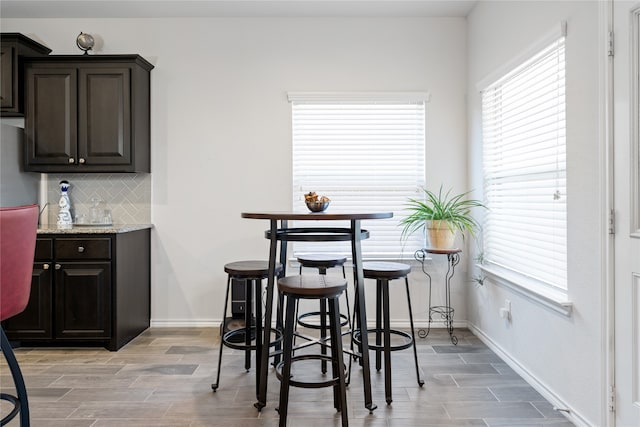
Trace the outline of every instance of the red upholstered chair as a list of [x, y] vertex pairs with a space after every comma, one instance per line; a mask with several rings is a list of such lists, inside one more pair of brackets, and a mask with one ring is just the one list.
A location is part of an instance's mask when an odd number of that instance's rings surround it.
[[[32, 272], [34, 259], [38, 216], [39, 212], [38, 205], [31, 205], [18, 207], [0, 208], [0, 320], [4, 320], [23, 311], [28, 303], [30, 293]], [[22, 375], [13, 351], [3, 329], [0, 324], [0, 347], [10, 369], [15, 386], [17, 396], [10, 395], [5, 393], [0, 394], [0, 398], [13, 403], [13, 410], [0, 421], [0, 425], [4, 425], [20, 413], [20, 425], [24, 427], [30, 424], [26, 389]]]

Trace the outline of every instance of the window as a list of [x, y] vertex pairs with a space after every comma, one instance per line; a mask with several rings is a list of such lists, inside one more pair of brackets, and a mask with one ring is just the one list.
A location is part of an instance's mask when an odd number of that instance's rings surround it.
[[485, 201], [488, 209], [483, 230], [484, 256], [488, 266], [515, 278], [527, 288], [534, 285], [550, 291], [567, 290], [566, 202], [565, 97], [565, 40], [562, 36], [547, 47], [482, 91], [482, 119], [484, 182]]
[[[407, 199], [418, 195], [417, 190], [425, 183], [425, 104], [428, 94], [420, 93], [355, 94], [351, 93], [289, 93], [289, 99], [292, 103], [293, 181], [292, 207], [296, 210], [305, 210], [304, 194], [312, 191], [331, 198], [329, 212], [368, 211], [394, 211], [394, 217], [386, 220], [363, 221], [362, 227], [370, 232], [370, 238], [362, 241], [363, 255], [369, 259], [393, 259], [413, 257], [414, 251], [424, 246], [424, 237], [415, 235], [405, 242], [400, 239], [402, 228], [397, 224], [406, 214], [404, 210]], [[348, 241], [342, 245], [298, 242], [294, 244], [294, 253], [315, 252], [330, 252], [351, 255]]]

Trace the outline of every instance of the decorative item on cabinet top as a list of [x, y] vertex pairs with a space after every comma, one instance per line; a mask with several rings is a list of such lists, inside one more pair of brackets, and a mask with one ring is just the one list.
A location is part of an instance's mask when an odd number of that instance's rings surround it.
[[50, 173], [54, 172], [77, 173], [150, 172], [150, 72], [154, 66], [139, 55], [52, 55], [42, 58], [29, 58], [24, 61], [26, 101], [25, 122], [25, 169], [29, 171]]
[[91, 35], [86, 33], [80, 32], [76, 39], [76, 43], [77, 47], [83, 51], [84, 55], [88, 55], [88, 51], [93, 48], [95, 43], [94, 39]]

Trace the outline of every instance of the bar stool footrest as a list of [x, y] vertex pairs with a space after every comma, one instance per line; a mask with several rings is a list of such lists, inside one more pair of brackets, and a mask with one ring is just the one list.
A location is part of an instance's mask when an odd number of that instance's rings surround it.
[[4, 425], [17, 416], [20, 411], [21, 407], [21, 403], [19, 399], [15, 396], [5, 393], [0, 393], [0, 399], [10, 402], [13, 406], [11, 412], [4, 417], [0, 422], [1, 425]]
[[[413, 339], [409, 333], [400, 330], [390, 329], [389, 332], [391, 335], [395, 335], [404, 338], [405, 342], [401, 344], [390, 345], [389, 347], [390, 351], [397, 351], [406, 349], [412, 346], [413, 342]], [[359, 347], [361, 342], [360, 336], [362, 332], [358, 329], [353, 332], [353, 340]], [[385, 348], [384, 344], [378, 345], [374, 343], [369, 338], [369, 349], [378, 350], [384, 350]], [[367, 329], [367, 334], [375, 333], [379, 333], [383, 334], [385, 330], [372, 328], [373, 329]]]
[[[256, 348], [255, 342], [253, 344], [247, 345], [244, 341], [244, 336], [246, 332], [246, 328], [242, 328], [225, 332], [222, 338], [222, 344], [229, 348], [237, 350], [255, 350]], [[283, 335], [281, 330], [273, 328], [271, 332], [276, 336], [269, 344], [269, 347], [274, 347], [282, 342]], [[255, 340], [255, 326], [251, 326], [251, 331], [252, 341]], [[237, 336], [242, 336], [242, 342], [237, 341]]]
[[[337, 385], [339, 382], [339, 378], [335, 377], [329, 378], [325, 381], [303, 381], [295, 380], [293, 376], [289, 379], [289, 385], [292, 386], [302, 388], [323, 388]], [[330, 364], [334, 362], [331, 356], [318, 354], [308, 354], [304, 355], [293, 356], [291, 359], [292, 368], [295, 362], [313, 360], [325, 361]], [[285, 362], [280, 362], [275, 368], [276, 375], [278, 380], [282, 380], [282, 368]], [[345, 367], [345, 376], [347, 372], [346, 365]]]
[[[315, 311], [313, 312], [304, 313], [298, 316], [298, 324], [304, 327], [311, 329], [321, 330], [322, 326], [317, 323], [309, 323], [303, 320], [314, 316], [321, 317], [321, 312]], [[341, 321], [340, 325], [341, 327], [346, 326], [349, 322], [348, 317], [344, 314], [340, 314]], [[327, 319], [326, 324], [329, 325], [328, 314], [326, 315]]]

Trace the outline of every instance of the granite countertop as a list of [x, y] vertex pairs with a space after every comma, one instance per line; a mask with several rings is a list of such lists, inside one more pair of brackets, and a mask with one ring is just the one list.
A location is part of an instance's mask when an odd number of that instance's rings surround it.
[[102, 226], [74, 226], [70, 229], [58, 229], [56, 224], [50, 224], [48, 225], [40, 225], [37, 231], [38, 234], [107, 234], [131, 232], [139, 230], [153, 228], [153, 224], [117, 224]]

